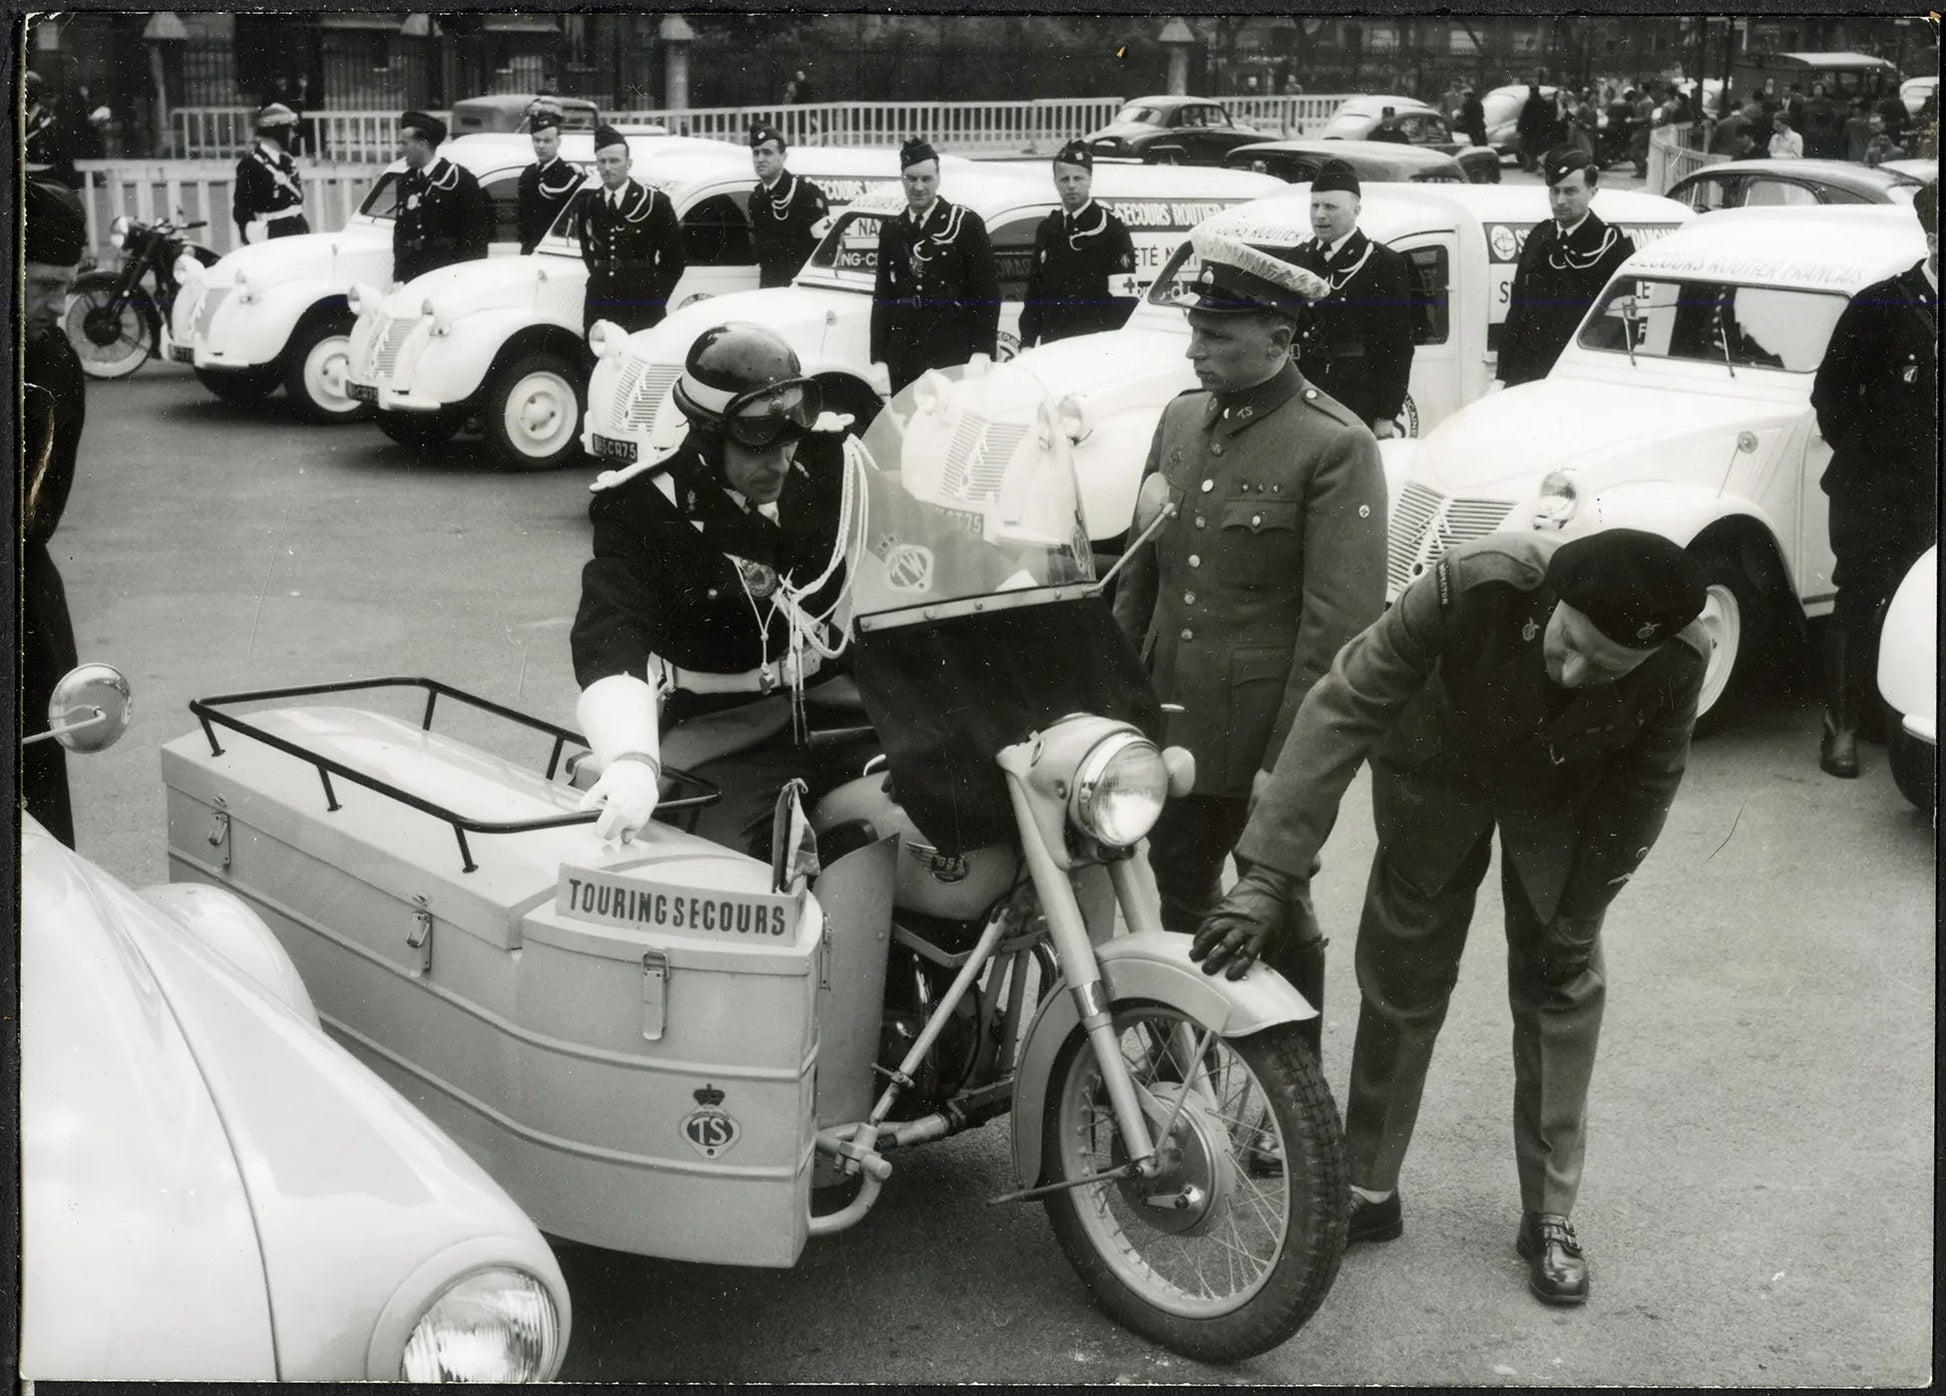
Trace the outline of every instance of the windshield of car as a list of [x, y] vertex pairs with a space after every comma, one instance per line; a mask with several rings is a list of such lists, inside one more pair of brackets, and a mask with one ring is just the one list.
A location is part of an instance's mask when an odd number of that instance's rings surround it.
[[1158, 124], [1161, 115], [1156, 107], [1139, 104], [1129, 104], [1115, 113], [1112, 121], [1120, 123]]
[[1842, 293], [1718, 282], [1625, 278], [1614, 282], [1580, 333], [1579, 344], [1586, 349], [1629, 355], [1632, 344], [1634, 358], [1693, 361], [1803, 373], [1813, 373], [1822, 362], [1829, 337], [1848, 300]]
[[814, 251], [805, 268], [806, 274], [815, 274], [820, 283], [835, 283], [845, 289], [871, 294], [875, 288], [878, 244], [881, 231], [886, 218], [898, 216], [890, 211], [872, 210], [847, 210], [840, 215]]
[[1364, 111], [1340, 109], [1330, 120], [1319, 134], [1325, 137], [1362, 132], [1375, 123], [1377, 117]]
[[400, 172], [387, 170], [379, 177], [370, 188], [360, 206], [359, 215], [380, 221], [393, 221], [396, 217], [400, 186]]
[[[1152, 284], [1146, 301], [1151, 305], [1180, 309], [1196, 297], [1194, 284], [1201, 271], [1202, 264], [1190, 242], [1184, 241], [1176, 250]], [[1270, 245], [1250, 238], [1245, 240], [1271, 255], [1287, 260], [1294, 260], [1297, 243], [1284, 246]]]

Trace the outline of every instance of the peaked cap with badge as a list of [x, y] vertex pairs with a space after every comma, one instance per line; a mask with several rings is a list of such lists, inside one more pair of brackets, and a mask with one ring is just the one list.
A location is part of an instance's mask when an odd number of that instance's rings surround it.
[[1178, 294], [1185, 309], [1216, 313], [1258, 313], [1270, 311], [1296, 320], [1310, 304], [1328, 294], [1328, 283], [1309, 270], [1222, 233], [1199, 227], [1191, 232], [1190, 243], [1202, 266], [1194, 280]]

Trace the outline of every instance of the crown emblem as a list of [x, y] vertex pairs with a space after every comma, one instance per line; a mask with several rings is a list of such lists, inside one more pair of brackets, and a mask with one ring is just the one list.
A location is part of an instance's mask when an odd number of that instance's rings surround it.
[[720, 1106], [726, 1098], [725, 1092], [706, 1082], [704, 1087], [697, 1089], [693, 1094], [693, 1099], [700, 1105], [706, 1107], [713, 1107]]
[[1205, 263], [1198, 278], [1200, 284], [1207, 285], [1213, 285], [1215, 278], [1214, 265]]
[[1654, 637], [1659, 627], [1656, 622], [1648, 622], [1638, 629], [1636, 635], [1638, 639], [1647, 640]]

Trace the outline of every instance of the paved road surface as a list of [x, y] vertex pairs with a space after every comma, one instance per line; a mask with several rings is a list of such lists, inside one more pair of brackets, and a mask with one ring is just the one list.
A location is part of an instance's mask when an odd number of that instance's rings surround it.
[[[1609, 919], [1610, 1008], [1593, 1097], [1587, 1182], [1576, 1219], [1592, 1260], [1594, 1299], [1584, 1312], [1552, 1312], [1529, 1298], [1511, 1245], [1519, 1213], [1509, 1126], [1511, 1079], [1495, 878], [1490, 877], [1404, 1179], [1406, 1236], [1351, 1252], [1321, 1314], [1284, 1349], [1228, 1370], [1192, 1364], [1133, 1338], [1091, 1308], [1036, 1208], [985, 1206], [1007, 1183], [1003, 1124], [902, 1160], [882, 1207], [856, 1232], [813, 1245], [794, 1271], [744, 1272], [565, 1249], [577, 1310], [567, 1376], [593, 1379], [1793, 1384], [1918, 1383], [1931, 1375], [1934, 1092], [1934, 831], [1893, 790], [1880, 748], [1866, 747], [1864, 779], [1838, 783], [1815, 768], [1816, 717], [1802, 680], [1783, 672], [1742, 724], [1701, 743], [1661, 844]], [[219, 406], [181, 369], [151, 364], [130, 381], [94, 386], [79, 478], [58, 540], [84, 658], [116, 662], [134, 681], [138, 716], [121, 746], [72, 764], [82, 850], [133, 883], [165, 877], [157, 746], [190, 728], [190, 695], [384, 673], [426, 673], [570, 724], [574, 694], [565, 639], [587, 545], [585, 472], [500, 475], [463, 444], [426, 457], [389, 444], [371, 427], [298, 427], [275, 401], [245, 410]], [[1357, 1002], [1350, 949], [1372, 836], [1363, 784], [1350, 796], [1317, 885], [1320, 918], [1335, 941], [1327, 1004], [1326, 1071], [1341, 1099]]]

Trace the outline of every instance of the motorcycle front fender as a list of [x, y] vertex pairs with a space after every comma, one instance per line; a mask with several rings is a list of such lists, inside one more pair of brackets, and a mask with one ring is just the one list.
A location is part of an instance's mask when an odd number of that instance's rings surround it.
[[[1111, 938], [1095, 948], [1110, 1003], [1154, 1001], [1177, 1009], [1224, 1038], [1242, 1038], [1278, 1025], [1317, 1018], [1319, 1012], [1279, 974], [1260, 963], [1239, 980], [1205, 974], [1189, 957], [1191, 937], [1158, 930]], [[1021, 1187], [1035, 1187], [1041, 1182], [1042, 1138], [1049, 1086], [1061, 1047], [1079, 1027], [1079, 1010], [1062, 979], [1047, 992], [1028, 1032], [1016, 1070], [1012, 1113], [1015, 1169]]]

